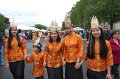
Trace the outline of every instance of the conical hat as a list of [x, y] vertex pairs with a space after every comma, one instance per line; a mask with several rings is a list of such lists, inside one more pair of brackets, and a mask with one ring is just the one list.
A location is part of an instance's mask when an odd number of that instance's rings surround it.
[[94, 28], [98, 28], [99, 26], [99, 22], [97, 18], [95, 17], [97, 16], [93, 16], [91, 20], [91, 29]]
[[70, 16], [66, 15], [65, 18], [64, 23], [65, 21], [65, 25], [66, 24], [70, 23], [71, 25], [71, 21]]
[[17, 26], [13, 21], [10, 25], [10, 27], [16, 27], [17, 29]]

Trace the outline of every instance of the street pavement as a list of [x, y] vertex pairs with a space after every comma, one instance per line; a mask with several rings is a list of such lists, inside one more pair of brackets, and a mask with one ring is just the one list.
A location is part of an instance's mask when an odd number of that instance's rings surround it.
[[[12, 75], [9, 70], [10, 69], [8, 69], [4, 66], [0, 66], [0, 79], [13, 79]], [[32, 75], [32, 71], [33, 65], [31, 64], [26, 64], [25, 67], [25, 79], [34, 79], [34, 77]], [[32, 53], [33, 41], [32, 40], [28, 40], [27, 45], [27, 52], [28, 54]], [[82, 67], [83, 67], [83, 71], [84, 79], [87, 79], [86, 74], [87, 67], [87, 63], [88, 62], [84, 63]], [[45, 42], [45, 40], [41, 39], [41, 42], [43, 46], [43, 48], [42, 52], [44, 52]], [[48, 79], [47, 73], [46, 72], [46, 68], [45, 71], [45, 75], [44, 79]], [[85, 39], [83, 42], [84, 44], [84, 49], [86, 44], [86, 43]], [[119, 70], [120, 72], [120, 68], [119, 66]], [[65, 73], [66, 72], [62, 73], [65, 74]], [[65, 70], [65, 69], [64, 68], [64, 70]]]

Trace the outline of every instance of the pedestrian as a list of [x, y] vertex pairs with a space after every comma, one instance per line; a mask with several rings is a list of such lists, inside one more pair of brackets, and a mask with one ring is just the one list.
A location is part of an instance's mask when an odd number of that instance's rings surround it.
[[32, 39], [34, 42], [38, 39], [38, 35], [37, 32], [33, 32], [32, 35]]
[[83, 74], [82, 67], [79, 67], [79, 62], [81, 61], [83, 50], [83, 46], [82, 37], [80, 35], [76, 34], [75, 33], [73, 30], [72, 24], [69, 16], [66, 15], [65, 20], [65, 26], [67, 35], [64, 37], [63, 42], [63, 48], [64, 52], [63, 55], [63, 59], [65, 67], [65, 79], [83, 79]]
[[109, 26], [104, 26], [103, 29], [103, 31], [105, 39], [109, 41], [111, 37], [110, 38], [110, 33], [108, 27]]
[[120, 79], [119, 75], [118, 68], [120, 64], [120, 42], [118, 30], [112, 30], [111, 33], [111, 37], [110, 42], [112, 50], [113, 58], [113, 63], [114, 63], [112, 67], [111, 71], [114, 76], [114, 79]]
[[4, 56], [4, 37], [2, 32], [0, 32], [0, 66], [5, 65]]
[[88, 42], [86, 47], [86, 51], [83, 57], [81, 63], [80, 61], [80, 66], [81, 66], [83, 62], [88, 61], [87, 74], [88, 79], [112, 79], [111, 73], [111, 69], [110, 66], [113, 65], [113, 61], [112, 52], [111, 48], [110, 43], [109, 41], [105, 40], [103, 33], [103, 31], [99, 24], [98, 19], [95, 17], [93, 17], [91, 21], [91, 29], [89, 42]]
[[26, 61], [27, 64], [32, 63], [33, 63], [33, 68], [34, 66], [32, 73], [35, 78], [36, 79], [44, 79], [44, 68], [43, 64], [44, 60], [44, 56], [42, 52], [41, 53], [42, 49], [42, 45], [38, 42], [40, 41], [36, 42], [33, 44], [33, 53], [31, 53], [31, 54], [27, 56]]
[[45, 52], [46, 54], [45, 61], [44, 65], [46, 66], [48, 75], [48, 79], [63, 79], [63, 73], [62, 58], [63, 51], [62, 48], [62, 42], [60, 37], [58, 31], [52, 31], [49, 36], [49, 40], [47, 42], [46, 40]]
[[6, 61], [6, 65], [10, 70], [10, 71], [12, 74], [14, 79], [24, 79], [24, 66], [25, 68], [24, 58], [26, 55], [27, 49], [26, 51], [26, 46], [22, 38], [18, 36], [17, 29], [17, 25], [14, 23], [13, 22], [10, 26], [9, 32], [9, 36], [10, 37], [6, 38], [5, 43], [5, 53], [4, 53]]

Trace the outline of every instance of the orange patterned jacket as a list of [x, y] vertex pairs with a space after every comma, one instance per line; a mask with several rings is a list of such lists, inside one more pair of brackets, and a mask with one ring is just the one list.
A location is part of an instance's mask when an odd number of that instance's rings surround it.
[[80, 35], [76, 34], [73, 32], [72, 35], [67, 35], [64, 39], [63, 44], [64, 54], [63, 55], [65, 59], [65, 61], [69, 63], [76, 62], [78, 57], [82, 58], [80, 57], [82, 57], [83, 49], [83, 44], [82, 39]]
[[11, 44], [12, 48], [10, 50], [8, 47], [8, 39], [5, 40], [5, 47], [4, 51], [5, 51], [4, 55], [5, 59], [6, 59], [10, 62], [14, 62], [22, 60], [24, 60], [24, 56], [26, 52], [27, 52], [25, 42], [24, 44], [23, 38], [20, 38], [21, 45], [19, 48], [18, 43], [18, 42], [16, 38], [13, 38]]
[[44, 58], [43, 53], [39, 52], [39, 54], [36, 54], [34, 51], [31, 55], [30, 53], [30, 57], [26, 58], [26, 63], [29, 64], [27, 63], [32, 63], [33, 61], [33, 65], [34, 67], [32, 73], [34, 77], [43, 77], [44, 75], [44, 65], [43, 67]]
[[57, 42], [54, 44], [55, 43], [51, 43], [47, 41], [45, 49], [46, 57], [46, 63], [48, 67], [53, 67], [54, 68], [62, 66], [62, 53], [63, 55], [62, 46], [62, 40], [61, 42]]
[[[109, 41], [106, 41], [106, 42], [108, 49], [108, 54], [107, 59], [101, 59], [100, 56], [100, 50], [99, 52], [100, 47], [100, 43], [96, 44], [95, 42], [95, 57], [96, 58], [92, 59], [87, 58], [87, 53], [86, 52], [88, 51], [86, 51], [84, 56], [83, 59], [83, 60], [87, 60], [88, 62], [88, 68], [94, 71], [97, 71], [98, 72], [106, 70], [108, 66], [114, 65], [113, 64], [113, 59], [111, 47]], [[88, 42], [86, 48], [87, 50], [88, 47]]]

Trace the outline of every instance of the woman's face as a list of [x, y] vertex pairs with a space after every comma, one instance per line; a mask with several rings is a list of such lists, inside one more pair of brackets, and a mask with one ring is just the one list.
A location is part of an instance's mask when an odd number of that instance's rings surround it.
[[66, 31], [68, 35], [71, 35], [73, 31], [73, 28], [71, 27], [66, 27]]
[[12, 27], [11, 30], [11, 32], [12, 36], [16, 36], [17, 32], [17, 28], [16, 27]]
[[52, 41], [56, 41], [58, 36], [57, 32], [53, 31], [52, 33], [51, 31], [51, 38], [54, 40]]
[[96, 40], [97, 39], [99, 38], [101, 34], [101, 30], [98, 28], [94, 28], [90, 29], [92, 30], [92, 34]]
[[113, 34], [113, 38], [118, 39], [119, 37], [119, 33], [117, 32]]

